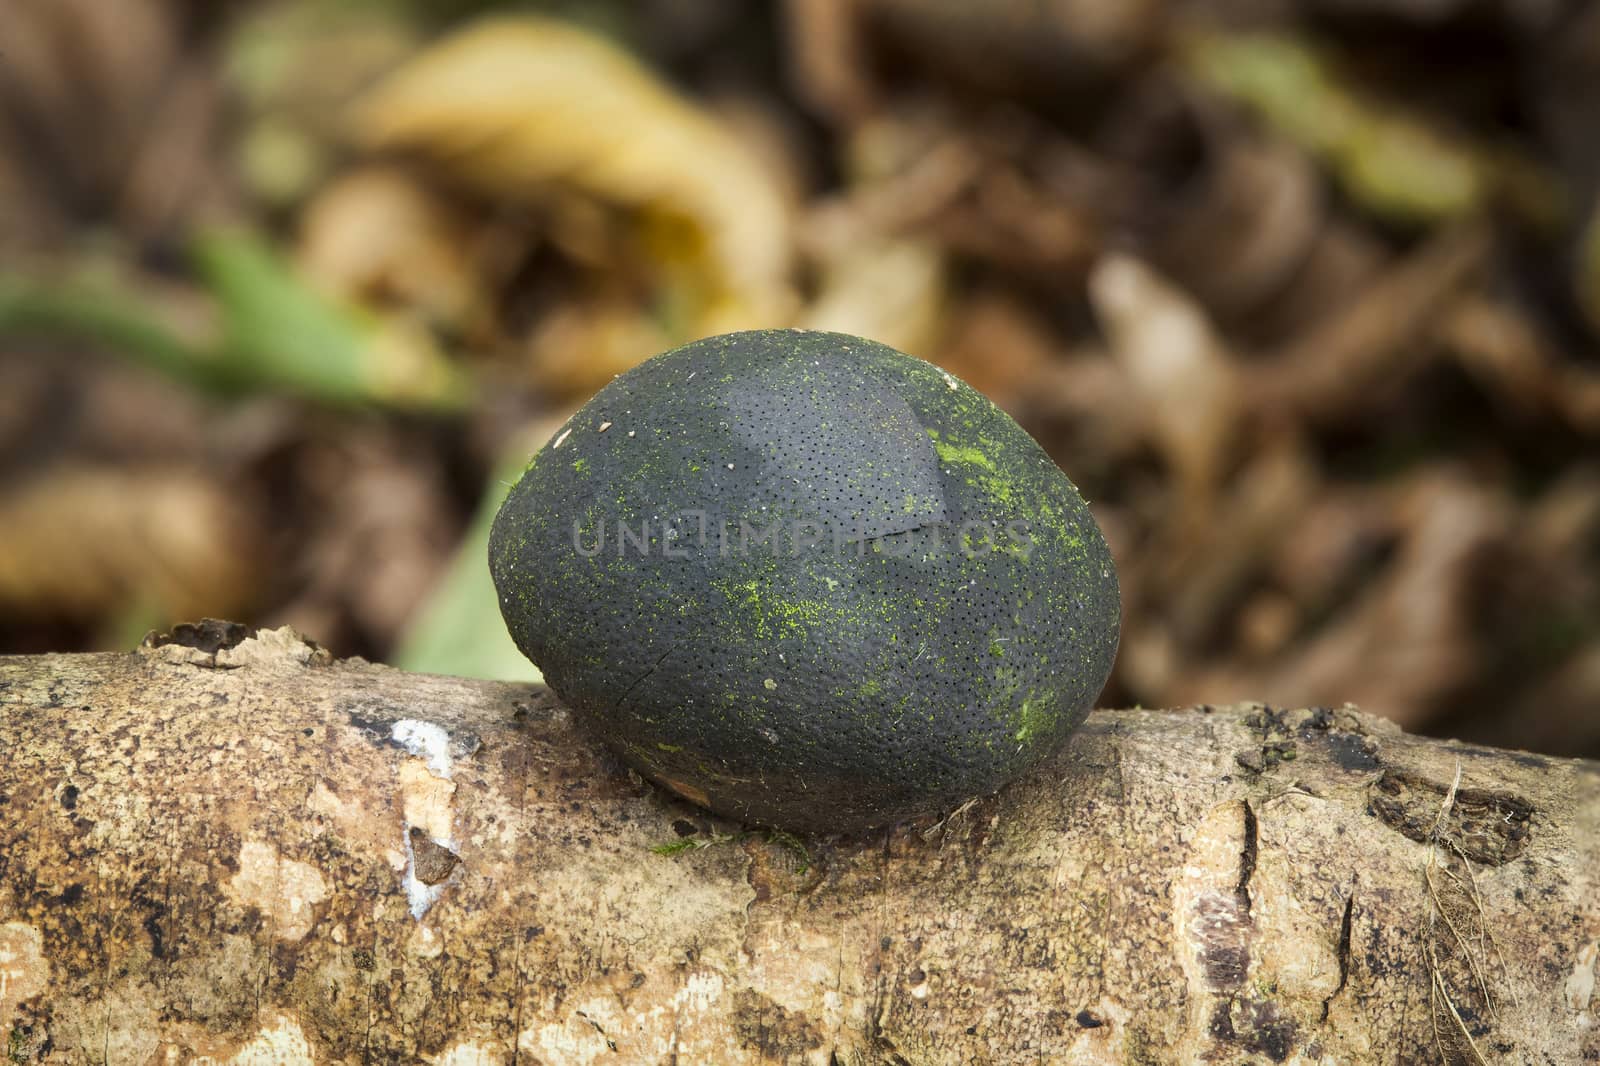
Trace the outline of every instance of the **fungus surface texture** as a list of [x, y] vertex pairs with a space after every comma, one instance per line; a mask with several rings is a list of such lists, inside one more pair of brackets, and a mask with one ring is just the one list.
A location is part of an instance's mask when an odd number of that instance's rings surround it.
[[981, 394], [932, 364], [860, 338], [825, 332], [769, 329], [708, 338], [657, 356], [615, 379], [579, 410], [534, 458], [495, 521], [489, 556], [503, 614], [515, 641], [586, 724], [641, 773], [695, 802], [743, 821], [811, 832], [848, 832], [931, 813], [991, 792], [1056, 748], [1084, 716], [1110, 671], [1118, 643], [1120, 600], [1112, 559], [1088, 508], [1070, 481], [1026, 432]]

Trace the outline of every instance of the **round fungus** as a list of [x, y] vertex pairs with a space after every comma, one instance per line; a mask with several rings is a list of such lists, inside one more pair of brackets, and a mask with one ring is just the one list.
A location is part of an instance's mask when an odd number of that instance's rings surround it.
[[706, 338], [658, 356], [615, 379], [577, 412], [533, 460], [495, 519], [489, 558], [504, 617], [517, 644], [586, 724], [643, 774], [691, 800], [744, 821], [803, 831], [850, 832], [936, 811], [993, 791], [1054, 749], [1083, 718], [1110, 671], [1118, 643], [1120, 600], [1112, 559], [1085, 502], [1056, 465], [1019, 426], [978, 392], [931, 364], [871, 341], [823, 331], [763, 330]]

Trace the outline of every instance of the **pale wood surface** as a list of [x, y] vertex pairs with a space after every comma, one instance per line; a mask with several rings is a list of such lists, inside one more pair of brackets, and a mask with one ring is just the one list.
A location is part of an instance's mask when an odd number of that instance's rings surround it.
[[[213, 653], [172, 644], [125, 654], [0, 658], [0, 1033], [10, 1062], [580, 1064], [1336, 1063], [1495, 1062], [1570, 1064], [1599, 1060], [1600, 766], [1410, 737], [1353, 709], [1269, 711], [1256, 707], [1094, 713], [1065, 752], [1025, 779], [946, 818], [849, 841], [808, 841], [809, 867], [791, 842], [728, 824], [648, 786], [576, 731], [566, 710], [544, 689], [413, 674], [324, 654], [285, 629]], [[716, 844], [667, 857], [650, 851], [687, 833]]]

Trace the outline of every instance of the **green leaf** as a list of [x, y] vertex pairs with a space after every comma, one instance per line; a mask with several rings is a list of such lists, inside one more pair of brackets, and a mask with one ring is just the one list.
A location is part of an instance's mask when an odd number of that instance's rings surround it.
[[201, 233], [193, 247], [196, 269], [219, 305], [221, 324], [211, 335], [195, 338], [178, 324], [180, 318], [115, 271], [82, 270], [59, 277], [19, 272], [0, 274], [0, 335], [86, 341], [198, 387], [227, 392], [279, 390], [329, 403], [453, 411], [465, 408], [471, 397], [469, 379], [439, 351], [425, 328], [400, 316], [379, 317], [328, 299], [306, 285], [266, 240], [244, 231], [216, 230]]
[[393, 657], [393, 664], [407, 670], [462, 676], [488, 680], [543, 682], [541, 673], [517, 648], [504, 625], [488, 564], [488, 540], [494, 517], [517, 477], [526, 465], [529, 450], [517, 445], [495, 473], [461, 545], [429, 599], [407, 629]]
[[130, 289], [111, 281], [77, 278], [42, 280], [20, 274], [0, 275], [0, 335], [50, 339], [68, 338], [86, 340], [183, 381], [204, 388], [224, 388], [229, 382], [229, 371], [215, 353], [185, 340], [160, 314]]
[[213, 230], [202, 233], [193, 244], [196, 267], [221, 305], [225, 330], [224, 345], [237, 372], [253, 380], [328, 401], [350, 403], [381, 402], [398, 406], [455, 409], [464, 406], [469, 397], [464, 376], [436, 350], [422, 329], [405, 330], [399, 321], [381, 320], [323, 297], [304, 284], [266, 241], [244, 230]]

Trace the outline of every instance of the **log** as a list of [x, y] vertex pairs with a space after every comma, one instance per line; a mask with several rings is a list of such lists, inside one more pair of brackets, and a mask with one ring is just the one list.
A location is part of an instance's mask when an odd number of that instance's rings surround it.
[[1600, 765], [1414, 737], [1352, 708], [1280, 710], [1258, 705], [1095, 712], [1062, 753], [992, 798], [858, 840], [794, 838], [735, 826], [650, 786], [585, 737], [546, 689], [412, 674], [354, 659], [338, 661], [294, 633], [207, 624], [148, 641], [137, 653], [0, 658], [0, 1028], [9, 1062], [131, 1063], [738, 1064], [1578, 1063], [1600, 1059], [1595, 957], [1600, 949]]

